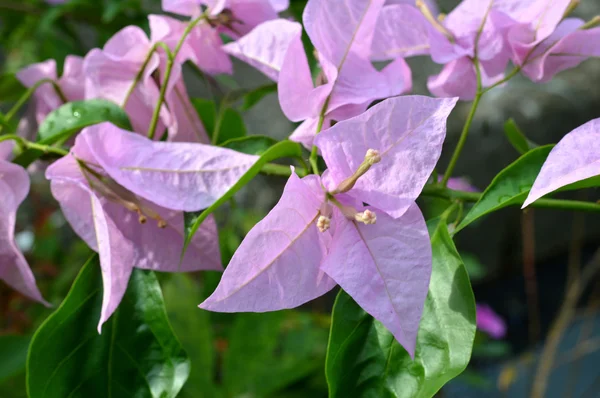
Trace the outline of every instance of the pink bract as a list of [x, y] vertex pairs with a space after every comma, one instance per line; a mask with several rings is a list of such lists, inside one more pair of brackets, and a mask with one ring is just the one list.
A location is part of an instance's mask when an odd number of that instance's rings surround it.
[[14, 233], [17, 209], [24, 200], [29, 192], [30, 186], [29, 176], [23, 168], [5, 160], [10, 154], [12, 150], [12, 143], [0, 142], [0, 196], [2, 200], [0, 207], [0, 278], [14, 289], [33, 300], [49, 306], [42, 296], [36, 284], [34, 276], [25, 258], [15, 243]]
[[99, 253], [104, 285], [104, 296], [99, 329], [115, 310], [124, 294], [133, 267], [171, 272], [221, 269], [217, 230], [214, 219], [209, 218], [194, 237], [184, 257], [180, 258], [184, 241], [184, 227], [183, 210], [196, 211], [207, 207], [228, 190], [255, 161], [256, 157], [225, 149], [200, 144], [155, 142], [136, 134], [122, 130], [108, 123], [86, 128], [78, 137], [70, 154], [52, 164], [45, 174], [51, 182], [52, 193], [59, 202], [65, 216], [75, 231], [91, 248]]
[[525, 207], [544, 196], [568, 185], [600, 175], [600, 119], [594, 119], [570, 132], [553, 148], [545, 162], [523, 206]]
[[[362, 115], [339, 123], [318, 135], [315, 143], [320, 149], [329, 168], [321, 178], [313, 175], [300, 179], [293, 173], [278, 204], [246, 237], [231, 260], [216, 291], [200, 307], [205, 309], [226, 312], [250, 311], [261, 312], [296, 307], [325, 293], [338, 283], [368, 312], [385, 325], [412, 356], [415, 348], [417, 332], [431, 273], [431, 248], [425, 222], [419, 209], [414, 202], [430, 175], [440, 154], [445, 131], [446, 119], [457, 100], [407, 96], [385, 100]], [[371, 151], [381, 158], [346, 192], [335, 192], [336, 186], [353, 174]], [[364, 207], [363, 202], [371, 203], [371, 207]]]

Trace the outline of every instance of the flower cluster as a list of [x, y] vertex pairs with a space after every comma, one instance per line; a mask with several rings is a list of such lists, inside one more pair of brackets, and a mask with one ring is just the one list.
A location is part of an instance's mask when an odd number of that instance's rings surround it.
[[[186, 62], [207, 75], [233, 74], [231, 55], [252, 66], [277, 83], [279, 103], [287, 118], [300, 124], [289, 138], [310, 149], [313, 173], [300, 179], [293, 169], [278, 204], [246, 236], [225, 271], [217, 289], [200, 307], [216, 312], [272, 311], [301, 305], [340, 285], [362, 308], [384, 324], [413, 357], [432, 268], [432, 250], [424, 218], [415, 201], [431, 178], [441, 153], [448, 117], [458, 99], [472, 99], [513, 76], [504, 74], [509, 62], [537, 83], [600, 53], [600, 30], [598, 17], [588, 22], [568, 17], [576, 2], [569, 0], [465, 0], [447, 16], [439, 14], [431, 2], [387, 0], [308, 0], [301, 23], [278, 17], [289, 5], [287, 0], [163, 0], [163, 10], [180, 16], [149, 15], [150, 37], [138, 26], [128, 26], [116, 33], [102, 48], [93, 49], [84, 57], [67, 56], [61, 78], [53, 60], [29, 66], [17, 73], [22, 84], [35, 89], [36, 119], [40, 124], [50, 112], [66, 102], [101, 98], [118, 104], [129, 116], [133, 132], [105, 122], [79, 131], [70, 150], [45, 170], [53, 193], [71, 227], [100, 257], [104, 288], [100, 328], [116, 309], [124, 295], [133, 267], [169, 272], [222, 269], [216, 223], [210, 216], [185, 246], [184, 213], [207, 209], [232, 188], [260, 157], [212, 145], [187, 93], [182, 68]], [[0, 207], [0, 277], [28, 297], [43, 302], [26, 261], [14, 243], [15, 212], [30, 188], [26, 170], [8, 161], [12, 148], [2, 141], [0, 148], [0, 191], [4, 199]], [[573, 131], [552, 152], [525, 204], [566, 185], [598, 175], [598, 120]], [[444, 68], [429, 80], [429, 90], [439, 98], [400, 95], [412, 90], [412, 73], [404, 57], [425, 54]], [[314, 49], [317, 67], [312, 70], [302, 39], [303, 27]], [[316, 159], [320, 153], [328, 169], [319, 173]], [[474, 190], [463, 183], [456, 183], [459, 190]], [[440, 184], [446, 187], [453, 165]], [[502, 335], [503, 327], [495, 325], [493, 334]]]

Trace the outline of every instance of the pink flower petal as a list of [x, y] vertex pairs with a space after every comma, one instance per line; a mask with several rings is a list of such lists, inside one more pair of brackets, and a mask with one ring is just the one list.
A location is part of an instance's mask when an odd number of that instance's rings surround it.
[[112, 219], [106, 215], [101, 200], [87, 184], [81, 172], [76, 169], [77, 165], [73, 158], [69, 156], [60, 160], [61, 164], [47, 171], [47, 176], [51, 181], [51, 187], [53, 195], [60, 204], [63, 213], [75, 231], [91, 248], [99, 253], [104, 287], [101, 314], [98, 328], [99, 334], [103, 324], [117, 308], [126, 290], [131, 272], [135, 263], [135, 250], [130, 241], [124, 237]]
[[[48, 60], [43, 62], [27, 66], [19, 71], [16, 76], [23, 85], [29, 88], [33, 86], [39, 81], [43, 79], [48, 79], [57, 80], [56, 63], [54, 60]], [[36, 119], [38, 124], [42, 122], [47, 114], [53, 110], [61, 106], [63, 102], [56, 93], [52, 85], [46, 83], [40, 86], [36, 91], [34, 95], [36, 106]]]
[[286, 53], [279, 75], [278, 90], [278, 96], [281, 108], [286, 117], [291, 120], [297, 122], [308, 118], [317, 116], [326, 99], [329, 95], [333, 86], [333, 82], [329, 81], [328, 83], [315, 88], [313, 82], [307, 59], [301, 39], [301, 34], [298, 34], [291, 42]]
[[122, 130], [109, 123], [104, 123], [84, 129], [79, 138], [86, 141], [96, 160], [109, 175], [121, 185], [138, 195], [165, 208], [184, 211], [196, 211], [210, 206], [237, 182], [242, 175], [257, 161], [257, 156], [243, 154], [229, 149], [194, 143], [172, 143], [152, 141], [142, 136]]
[[363, 58], [368, 59], [371, 53], [371, 44], [376, 22], [385, 0], [372, 0], [368, 1], [360, 0], [333, 1], [329, 0], [309, 0], [304, 10], [303, 21], [307, 33], [318, 52], [339, 69], [341, 68], [347, 55], [352, 52]]
[[168, 93], [166, 100], [168, 106], [175, 123], [169, 129], [169, 141], [174, 142], [196, 142], [209, 144], [210, 140], [206, 132], [205, 128], [189, 98], [188, 93], [182, 77], [175, 84], [171, 92]]
[[477, 328], [485, 332], [495, 339], [500, 339], [506, 335], [506, 325], [503, 319], [498, 316], [488, 305], [481, 304], [477, 304]]
[[574, 18], [568, 18], [561, 22], [552, 35], [534, 47], [521, 45], [513, 43], [516, 62], [524, 64], [523, 73], [535, 82], [546, 82], [562, 71], [576, 66], [588, 58], [600, 56], [600, 28], [596, 28], [584, 30], [580, 29], [584, 21]]
[[551, 151], [535, 181], [530, 193], [523, 205], [525, 207], [542, 197], [565, 186], [600, 174], [600, 119], [594, 119], [568, 133]]
[[372, 51], [371, 58], [378, 61], [389, 60], [401, 57], [406, 57], [427, 54], [430, 48], [429, 41], [429, 33], [430, 23], [424, 18], [423, 14], [416, 9], [414, 3], [410, 5], [404, 4], [385, 6], [379, 16], [376, 26], [371, 51]]
[[383, 324], [394, 336], [399, 343], [414, 357], [417, 333], [426, 296], [428, 291], [432, 262], [431, 246], [425, 221], [417, 205], [413, 203], [401, 218], [395, 219], [373, 208], [377, 215], [377, 224], [366, 225], [347, 220], [337, 211], [334, 217], [338, 218], [333, 236], [331, 249], [321, 268], [352, 297], [364, 309]]
[[[182, 46], [177, 58], [178, 62], [183, 63], [188, 60], [195, 64], [203, 71], [211, 75], [222, 74], [220, 73], [232, 74], [232, 65], [228, 55], [224, 52], [222, 40], [216, 30], [206, 23], [200, 22], [190, 33]], [[160, 15], [149, 15], [149, 19], [152, 43], [161, 42], [165, 42], [172, 51], [175, 49], [186, 28], [187, 23], [168, 17]]]
[[363, 161], [368, 149], [378, 150], [382, 158], [381, 162], [376, 164], [364, 175], [358, 181], [349, 194], [356, 198], [380, 209], [395, 217], [399, 217], [410, 207], [421, 191], [439, 158], [446, 131], [446, 119], [456, 103], [457, 99], [437, 99], [420, 96], [404, 96], [388, 99], [378, 104], [359, 116], [340, 122], [317, 136], [315, 144], [321, 151], [329, 169], [329, 176], [325, 182], [328, 189], [332, 189], [354, 173]]
[[215, 291], [200, 307], [211, 311], [230, 312], [264, 312], [296, 307], [325, 293], [334, 287], [335, 283], [318, 268], [326, 253], [325, 240], [330, 234], [319, 232], [316, 224], [320, 207], [324, 200], [324, 195], [317, 176], [310, 176], [301, 180], [293, 173], [286, 185], [281, 199], [271, 212], [250, 231], [234, 255], [226, 269], [219, 285]]
[[5, 160], [10, 160], [12, 156], [14, 147], [14, 142], [12, 141], [1, 141], [0, 144], [0, 161]]
[[176, 14], [191, 16], [196, 14], [200, 8], [201, 0], [162, 0], [162, 8], [164, 11]]
[[14, 234], [17, 210], [29, 192], [30, 184], [27, 172], [19, 166], [0, 159], [0, 195], [2, 202], [0, 209], [0, 278], [13, 288], [29, 298], [45, 305], [49, 305], [43, 298], [36, 284], [34, 276], [25, 258], [15, 243]]
[[282, 65], [288, 48], [292, 40], [301, 35], [302, 29], [301, 24], [283, 19], [278, 19], [262, 23], [240, 39], [224, 46], [224, 50], [230, 54], [249, 64], [263, 73], [273, 81], [277, 82]]

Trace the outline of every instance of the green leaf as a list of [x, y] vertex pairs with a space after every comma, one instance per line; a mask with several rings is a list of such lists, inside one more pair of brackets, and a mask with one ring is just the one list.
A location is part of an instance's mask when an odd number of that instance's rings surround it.
[[153, 272], [134, 269], [130, 279], [128, 289], [118, 309], [103, 327], [102, 334], [98, 335], [97, 328], [102, 300], [102, 280], [98, 258], [94, 256], [84, 266], [62, 304], [39, 328], [32, 339], [27, 364], [27, 389], [30, 398], [44, 398], [85, 396], [90, 397], [142, 397], [167, 398], [176, 396], [185, 382], [190, 372], [189, 361], [172, 331], [168, 321], [159, 284]]
[[27, 90], [16, 77], [15, 73], [8, 73], [0, 75], [0, 103], [13, 102], [18, 101], [21, 96], [24, 95]]
[[44, 120], [39, 127], [39, 137], [42, 142], [46, 144], [52, 144], [59, 141], [68, 139], [72, 135], [83, 128], [89, 126], [104, 122], [110, 122], [123, 129], [130, 130], [132, 129], [127, 115], [123, 109], [113, 102], [101, 99], [86, 100], [67, 103], [50, 113]]
[[264, 165], [275, 160], [286, 157], [297, 157], [301, 158], [302, 154], [302, 147], [297, 143], [288, 140], [277, 143], [262, 154], [255, 164], [240, 178], [236, 184], [212, 205], [204, 211], [200, 212], [184, 213], [185, 229], [185, 241], [183, 251], [184, 254], [192, 238], [204, 220], [219, 207], [230, 199], [237, 192], [252, 180], [260, 171]]
[[228, 392], [227, 396], [238, 397], [244, 396], [267, 397], [317, 372], [321, 373], [327, 337], [327, 330], [317, 325], [312, 315], [295, 311], [279, 311], [259, 314], [247, 313], [237, 314], [228, 336], [228, 347], [223, 360], [223, 384]]
[[266, 136], [254, 135], [245, 137], [231, 139], [221, 144], [220, 146], [224, 147], [244, 153], [248, 154], [257, 155], [261, 155], [267, 151], [270, 148], [279, 142], [273, 138]]
[[215, 102], [206, 99], [198, 98], [191, 99], [192, 103], [198, 114], [207, 132], [211, 135], [214, 131], [216, 119], [217, 110]]
[[272, 93], [277, 93], [277, 84], [268, 84], [270, 85], [265, 85], [258, 88], [249, 92], [248, 94], [244, 96], [244, 100], [243, 104], [241, 108], [243, 110], [248, 110], [250, 109], [260, 102], [263, 98]]
[[0, 383], [9, 378], [16, 375], [25, 370], [26, 360], [30, 337], [26, 336], [10, 335], [3, 336], [0, 336]]
[[464, 370], [470, 359], [475, 333], [475, 301], [467, 273], [449, 234], [445, 221], [438, 223], [432, 236], [433, 264], [430, 286], [420, 325], [414, 362], [386, 328], [358, 306], [347, 293], [340, 291], [334, 305], [326, 367], [330, 397], [403, 397], [418, 398], [434, 396], [441, 387]]
[[531, 150], [504, 169], [495, 177], [479, 199], [456, 229], [455, 233], [459, 231], [474, 221], [490, 213], [510, 205], [523, 203], [527, 196], [542, 166], [553, 146], [549, 145]]
[[175, 332], [188, 355], [191, 362], [191, 371], [189, 379], [180, 393], [180, 397], [199, 398], [215, 398], [217, 394], [217, 387], [214, 382], [215, 370], [215, 361], [216, 355], [213, 344], [213, 333], [210, 321], [210, 312], [199, 310], [197, 306], [208, 296], [199, 281], [192, 279], [189, 274], [171, 274], [163, 289], [168, 317]]
[[[198, 98], [194, 98], [192, 102], [210, 137], [216, 144], [220, 144], [232, 139], [246, 136], [247, 132], [242, 116], [234, 109], [228, 107], [228, 103], [226, 101], [223, 106], [227, 108], [221, 113], [217, 111], [216, 104], [212, 101]], [[217, 140], [212, 139], [216, 133]]]
[[248, 90], [248, 89], [237, 90], [229, 94], [228, 96], [231, 102], [235, 102], [240, 99], [243, 99], [243, 103], [240, 108], [245, 111], [250, 109], [263, 99], [266, 96], [277, 91], [277, 83], [271, 83], [252, 89]]
[[509, 141], [512, 145], [520, 154], [524, 154], [534, 148], [538, 146], [527, 139], [518, 126], [515, 121], [511, 118], [505, 122], [504, 126], [504, 130], [505, 134]]

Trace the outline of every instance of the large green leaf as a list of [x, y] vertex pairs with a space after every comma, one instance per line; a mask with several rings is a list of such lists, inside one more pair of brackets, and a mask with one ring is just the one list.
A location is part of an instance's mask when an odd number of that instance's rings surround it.
[[26, 336], [10, 335], [6, 335], [4, 336], [0, 336], [0, 383], [9, 378], [25, 370], [26, 360], [30, 337]]
[[375, 398], [394, 397], [408, 397], [412, 398], [431, 397], [446, 383], [464, 370], [470, 359], [475, 333], [475, 302], [468, 276], [460, 257], [449, 235], [445, 221], [438, 223], [432, 236], [433, 266], [429, 292], [426, 300], [417, 340], [416, 352], [414, 362], [386, 328], [359, 307], [347, 293], [340, 291], [334, 306], [326, 367], [330, 397], [371, 397]]
[[477, 202], [458, 226], [455, 232], [459, 231], [474, 221], [490, 213], [514, 204], [522, 204], [526, 198], [542, 166], [553, 146], [549, 145], [531, 150], [504, 169], [495, 177]]
[[203, 212], [185, 213], [185, 234], [184, 253], [192, 238], [203, 221], [213, 212], [219, 207], [230, 199], [237, 192], [252, 180], [261, 170], [264, 165], [277, 159], [288, 157], [302, 157], [302, 150], [300, 145], [291, 141], [285, 140], [274, 145], [262, 154], [255, 164], [240, 178], [236, 184], [212, 205]]
[[327, 329], [317, 326], [314, 315], [295, 311], [279, 311], [259, 314], [247, 313], [237, 314], [228, 334], [228, 347], [223, 360], [223, 384], [227, 392], [227, 396], [239, 397], [243, 396], [268, 397], [277, 392], [284, 390], [291, 385], [318, 372], [322, 374], [322, 366], [324, 358], [324, 346], [327, 340]]
[[104, 326], [100, 336], [97, 331], [102, 299], [102, 281], [98, 259], [95, 255], [84, 266], [62, 304], [41, 326], [32, 339], [27, 362], [27, 385], [29, 398], [84, 397], [145, 397], [162, 398], [175, 397], [185, 382], [190, 372], [190, 364], [168, 321], [159, 284], [153, 272], [135, 269], [130, 279], [128, 289], [118, 309]]
[[214, 348], [212, 326], [210, 322], [210, 313], [199, 309], [197, 305], [209, 296], [203, 290], [202, 284], [192, 278], [189, 274], [171, 274], [163, 289], [168, 316], [174, 330], [188, 355], [191, 362], [191, 371], [189, 379], [180, 393], [180, 397], [199, 398], [214, 398], [220, 395], [215, 382], [216, 366], [215, 362], [216, 354]]
[[88, 100], [71, 102], [65, 104], [49, 113], [39, 127], [39, 139], [48, 145], [68, 138], [82, 128], [104, 122], [109, 122], [121, 128], [128, 130], [132, 129], [127, 115], [123, 109], [113, 102], [101, 99], [92, 99]]

